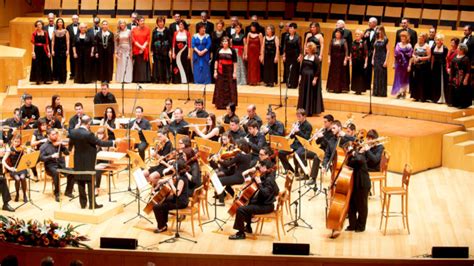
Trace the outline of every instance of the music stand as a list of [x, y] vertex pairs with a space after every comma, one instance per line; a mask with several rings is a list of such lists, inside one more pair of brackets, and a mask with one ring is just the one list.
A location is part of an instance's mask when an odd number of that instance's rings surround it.
[[123, 159], [126, 155], [126, 153], [115, 152], [105, 151], [99, 151], [97, 154], [97, 160], [100, 160], [112, 162], [113, 163], [107, 164], [98, 164], [95, 169], [100, 171], [104, 171], [108, 172], [109, 177], [108, 184], [109, 189], [108, 190], [109, 198], [109, 202], [113, 202], [111, 196], [112, 192], [111, 191], [111, 180], [112, 176], [111, 173], [115, 171], [119, 172], [120, 171], [124, 170], [124, 165], [116, 164], [115, 163]]
[[138, 140], [140, 139], [139, 135], [138, 130], [130, 130], [130, 136], [128, 136], [128, 130], [126, 129], [115, 129], [114, 132], [115, 137], [118, 139], [128, 139], [129, 137], [132, 139]]
[[217, 174], [214, 169], [213, 169], [207, 165], [206, 166], [208, 169], [208, 173], [211, 183], [214, 188], [214, 218], [202, 224], [203, 225], [208, 224], [214, 222], [216, 223], [221, 231], [223, 231], [223, 225], [227, 222], [217, 217], [217, 201], [218, 195], [224, 192], [224, 188], [217, 175]]
[[270, 146], [273, 150], [277, 150], [280, 151], [280, 150], [288, 152], [293, 152], [291, 145], [294, 141], [294, 139], [289, 139], [283, 136], [273, 135], [267, 135], [269, 140]]
[[[104, 114], [106, 109], [110, 107], [117, 111], [118, 112], [119, 105], [117, 104], [119, 103], [107, 103], [103, 104], [94, 104], [94, 117], [103, 117]], [[117, 113], [117, 116], [121, 115]]]
[[[73, 175], [71, 176], [82, 175], [90, 175], [91, 177], [91, 190], [92, 192], [90, 196], [92, 197], [92, 211], [94, 214], [95, 210], [95, 179], [96, 171], [78, 171], [67, 169], [59, 169], [57, 170], [60, 175], [62, 174]], [[62, 208], [62, 199], [60, 196], [60, 208]], [[59, 175], [59, 179], [60, 181], [60, 177]], [[61, 193], [60, 190], [59, 193]]]
[[[35, 151], [35, 152], [28, 154], [23, 154], [18, 164], [18, 166], [16, 169], [17, 173], [18, 172], [25, 170], [30, 169], [36, 166], [37, 163], [40, 155], [40, 151]], [[35, 207], [42, 211], [42, 210], [39, 206], [34, 203], [31, 197], [31, 182], [29, 177], [28, 179], [28, 193], [29, 201], [23, 203], [19, 206], [15, 208], [15, 210], [29, 203]]]

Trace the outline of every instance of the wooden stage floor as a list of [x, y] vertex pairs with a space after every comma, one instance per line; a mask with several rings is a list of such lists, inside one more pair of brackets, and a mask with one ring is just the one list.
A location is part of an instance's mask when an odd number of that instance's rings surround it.
[[[431, 253], [431, 246], [469, 246], [470, 250], [474, 249], [473, 218], [473, 207], [469, 202], [474, 202], [474, 180], [471, 172], [443, 168], [438, 168], [413, 175], [410, 182], [409, 195], [409, 216], [411, 235], [404, 229], [400, 218], [390, 218], [386, 236], [379, 229], [381, 205], [378, 195], [369, 199], [369, 212], [366, 233], [344, 232], [336, 239], [328, 239], [330, 231], [325, 228], [325, 197], [321, 195], [309, 201], [314, 192], [307, 193], [302, 200], [302, 216], [314, 229], [298, 228], [282, 235], [281, 242], [300, 243], [311, 243], [311, 254], [316, 257], [377, 258], [406, 259]], [[157, 244], [161, 241], [171, 237], [173, 233], [153, 234], [156, 224], [153, 215], [148, 216], [155, 224], [151, 224], [143, 219], [136, 219], [126, 224], [123, 223], [136, 214], [137, 204], [133, 203], [121, 213], [97, 225], [87, 224], [78, 228], [80, 232], [89, 236], [92, 240], [85, 243], [98, 249], [100, 237], [119, 237], [138, 238], [139, 251], [202, 254], [230, 254], [271, 256], [272, 242], [278, 242], [274, 223], [267, 222], [263, 229], [263, 236], [249, 236], [247, 240], [239, 241], [231, 241], [226, 238], [233, 233], [233, 218], [225, 225], [223, 232], [216, 232], [217, 226], [213, 223], [203, 226], [203, 233], [196, 225], [196, 244], [181, 240], [172, 244]], [[79, 208], [78, 200], [61, 205], [53, 200], [50, 183], [45, 194], [32, 192], [32, 200], [44, 209], [41, 211], [30, 205], [18, 209], [13, 215], [20, 218], [41, 220], [52, 218], [54, 210], [61, 208]], [[124, 204], [134, 199], [130, 193], [112, 194], [112, 199]], [[126, 190], [129, 181], [125, 171], [118, 179], [116, 191]], [[189, 217], [182, 224], [182, 237], [192, 238]], [[388, 185], [399, 185], [401, 176], [393, 173], [388, 173]], [[218, 218], [227, 219], [226, 211], [230, 203], [228, 200], [226, 207], [218, 207]], [[103, 190], [98, 199], [99, 203], [108, 204], [108, 197]], [[42, 191], [43, 182], [36, 183], [32, 182], [32, 188]], [[399, 210], [399, 200], [393, 199], [391, 210]], [[290, 217], [285, 210], [284, 215], [285, 222], [290, 221]], [[284, 180], [280, 177], [277, 182], [281, 188]], [[1, 215], [12, 215], [11, 213], [0, 211]], [[214, 213], [213, 206], [209, 208], [212, 217]], [[103, 179], [102, 188], [106, 187], [106, 179]], [[293, 192], [292, 199], [297, 198], [297, 193]], [[57, 221], [66, 225], [69, 221]], [[11, 202], [12, 207], [20, 204]], [[327, 187], [329, 182], [324, 182], [323, 186]], [[64, 197], [65, 202], [69, 199]], [[294, 187], [299, 183], [295, 182]]]

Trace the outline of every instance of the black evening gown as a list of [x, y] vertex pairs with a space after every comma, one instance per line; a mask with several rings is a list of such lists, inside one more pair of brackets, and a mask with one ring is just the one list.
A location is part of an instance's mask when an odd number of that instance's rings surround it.
[[351, 88], [356, 94], [360, 94], [368, 89], [366, 86], [367, 85], [366, 80], [366, 70], [364, 67], [365, 63], [365, 59], [367, 56], [367, 46], [363, 40], [359, 41], [355, 40], [352, 44], [350, 51], [352, 60], [352, 75]]
[[284, 66], [286, 71], [288, 75], [286, 82], [288, 88], [297, 88], [298, 86], [300, 68], [300, 64], [297, 60], [301, 53], [301, 40], [299, 35], [295, 34], [291, 40], [290, 35], [286, 35], [284, 48], [285, 50], [285, 56], [286, 58]]
[[375, 56], [374, 57], [374, 66], [373, 64], [374, 73], [373, 96], [386, 97], [387, 95], [387, 67], [384, 67], [383, 64], [386, 58], [387, 51], [386, 46], [388, 42], [387, 37], [382, 41], [377, 39], [374, 43]]
[[451, 62], [451, 66], [450, 67], [451, 71], [450, 80], [450, 86], [452, 98], [452, 106], [459, 108], [466, 108], [472, 105], [472, 90], [470, 81], [469, 79], [466, 86], [463, 82], [466, 75], [470, 70], [470, 61], [467, 55], [464, 56], [458, 59], [457, 55]]
[[[320, 62], [319, 58], [316, 54], [313, 60], [310, 60], [310, 58], [305, 58], [302, 63], [301, 68], [301, 80], [299, 86], [298, 108], [302, 108], [306, 110], [307, 116], [311, 116], [314, 114], [319, 114], [324, 112], [324, 107], [323, 103], [320, 73], [321, 73]], [[317, 81], [315, 86], [313, 86], [312, 82], [315, 76], [317, 77]]]
[[218, 56], [217, 60], [218, 64], [217, 71], [217, 77], [214, 90], [213, 101], [217, 109], [225, 109], [228, 104], [232, 102], [237, 105], [238, 101], [237, 87], [237, 83], [235, 79], [233, 79], [234, 63], [238, 62], [237, 61], [237, 55], [234, 49], [230, 49], [232, 53], [217, 52]]
[[67, 56], [66, 54], [67, 50], [66, 29], [62, 32], [55, 31], [55, 44], [54, 49], [55, 55], [53, 58], [53, 74], [55, 78], [58, 82], [63, 84], [66, 83], [67, 77]]
[[432, 102], [437, 103], [444, 103], [451, 104], [451, 98], [449, 94], [448, 85], [448, 81], [449, 79], [446, 66], [446, 59], [448, 52], [448, 47], [443, 46], [441, 51], [436, 51], [436, 44], [432, 48], [432, 77], [431, 75], [432, 81], [432, 94], [431, 98]]
[[[410, 83], [410, 89], [411, 97], [415, 99], [416, 101], [420, 101], [424, 102], [431, 98], [430, 85], [430, 78], [426, 78], [431, 76], [431, 66], [430, 61], [419, 61], [412, 65], [412, 73]], [[420, 57], [428, 55], [425, 47], [416, 47], [413, 53]]]
[[76, 83], [91, 83], [93, 80], [93, 71], [96, 69], [92, 67], [92, 60], [91, 53], [93, 45], [93, 37], [87, 33], [84, 38], [80, 38], [80, 33], [75, 38], [74, 44], [78, 57], [76, 60], [76, 71], [74, 81]]
[[95, 36], [95, 53], [99, 55], [98, 61], [99, 63], [98, 67], [97, 80], [103, 82], [110, 82], [112, 79], [114, 67], [114, 57], [115, 49], [114, 36], [111, 31], [107, 37], [102, 30]]
[[171, 71], [170, 73], [171, 65], [171, 61], [169, 56], [169, 52], [171, 47], [171, 37], [170, 32], [168, 28], [164, 28], [164, 30], [160, 31], [155, 28], [152, 33], [152, 43], [151, 48], [153, 52], [153, 82], [158, 83], [169, 83], [171, 78]]
[[35, 47], [34, 52], [35, 50], [36, 58], [32, 59], [32, 63], [30, 75], [30, 82], [50, 82], [52, 79], [50, 60], [48, 57], [46, 45], [48, 44], [47, 38], [47, 32], [44, 32], [45, 35], [41, 35], [33, 34], [33, 39]]
[[265, 42], [264, 61], [263, 80], [265, 84], [268, 84], [273, 86], [277, 82], [277, 78], [278, 64], [273, 62], [275, 61], [274, 60], [276, 55], [276, 49], [275, 38], [269, 40], [266, 37], [264, 38]]
[[330, 92], [340, 93], [349, 91], [349, 80], [347, 80], [347, 75], [346, 71], [347, 69], [344, 65], [345, 58], [348, 54], [348, 45], [345, 39], [341, 39], [336, 43], [335, 38], [331, 42], [329, 50], [329, 54], [331, 58], [331, 62], [329, 68], [328, 78], [327, 83], [327, 90]]
[[211, 65], [210, 63], [211, 77], [212, 83], [215, 83], [215, 79], [213, 73], [214, 73], [215, 63], [218, 57], [218, 51], [221, 47], [221, 42], [223, 37], [227, 36], [227, 32], [225, 30], [219, 34], [215, 31], [211, 33]]

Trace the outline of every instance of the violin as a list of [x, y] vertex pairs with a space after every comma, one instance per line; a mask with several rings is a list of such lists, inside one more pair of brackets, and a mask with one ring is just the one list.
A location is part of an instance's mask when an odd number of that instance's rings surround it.
[[233, 158], [242, 151], [238, 148], [235, 148], [232, 150], [224, 152], [221, 154], [220, 155], [220, 160], [224, 160]]

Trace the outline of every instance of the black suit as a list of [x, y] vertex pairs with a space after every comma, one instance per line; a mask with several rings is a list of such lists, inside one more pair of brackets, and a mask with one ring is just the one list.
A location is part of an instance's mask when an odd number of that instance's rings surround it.
[[348, 162], [348, 166], [353, 167], [353, 189], [350, 200], [348, 217], [349, 215], [349, 227], [358, 230], [364, 231], [366, 224], [368, 212], [368, 197], [371, 185], [366, 158], [365, 154], [355, 152], [354, 155], [349, 158]]
[[384, 145], [378, 145], [373, 147], [369, 150], [365, 152], [367, 163], [368, 168], [370, 172], [375, 172], [380, 171], [380, 164], [384, 149]]
[[[74, 171], [95, 171], [97, 152], [97, 146], [108, 147], [113, 146], [113, 141], [101, 141], [90, 131], [82, 127], [71, 131], [69, 136], [70, 140], [70, 150], [74, 148]], [[92, 200], [92, 193], [91, 176], [76, 175], [75, 177], [77, 181], [79, 189], [79, 195], [81, 207], [85, 207], [87, 203], [87, 197], [85, 191], [85, 185], [88, 184], [89, 204], [90, 209], [93, 203]]]
[[[54, 192], [55, 196], [59, 196], [60, 184], [58, 169], [65, 169], [65, 161], [64, 157], [56, 158], [52, 158], [53, 154], [57, 153], [59, 148], [55, 146], [49, 141], [41, 145], [40, 152], [40, 159], [44, 162], [45, 172], [53, 178]], [[74, 180], [73, 176], [67, 176], [67, 185], [65, 190], [65, 194], [71, 194], [73, 190]], [[69, 155], [69, 151], [62, 145], [59, 152], [65, 155]]]
[[[376, 33], [376, 28], [372, 29], [373, 28], [369, 28], [365, 30], [364, 34], [363, 39], [367, 47], [368, 53], [368, 58], [366, 71], [365, 82], [365, 88], [371, 88], [372, 80], [372, 69], [373, 71], [372, 59], [374, 48], [374, 43], [377, 38]], [[350, 45], [352, 44], [347, 44]]]
[[200, 24], [204, 24], [206, 29], [206, 33], [210, 35], [214, 30], [214, 24], [212, 22], [208, 21], [204, 22], [202, 21], [196, 24], [196, 33], [198, 33], [198, 25]]
[[[90, 65], [91, 72], [90, 70], [91, 76], [91, 81], [89, 82], [96, 82], [98, 78], [99, 67], [100, 61], [94, 55], [91, 60], [91, 67]], [[93, 47], [96, 47], [96, 35], [101, 31], [100, 27], [94, 25], [92, 28], [88, 29], [87, 33], [93, 41]], [[98, 53], [96, 52], [98, 51], [94, 50], [94, 54]]]
[[80, 124], [80, 116], [79, 118], [77, 114], [73, 116], [72, 116], [69, 121], [69, 126], [68, 131], [69, 135], [73, 129], [75, 129], [78, 124]]
[[138, 26], [138, 24], [136, 23], [128, 23], [126, 26], [129, 31], [130, 29], [130, 31], [134, 28]]
[[266, 141], [265, 136], [263, 133], [259, 132], [254, 136], [250, 135], [248, 137], [248, 143], [251, 149], [252, 160], [255, 164], [259, 157], [259, 152], [263, 147], [268, 145], [268, 143]]
[[[468, 49], [468, 51], [467, 55], [469, 58], [472, 66], [473, 64], [474, 66], [474, 36], [472, 35], [470, 35], [470, 36], [462, 38], [461, 43], [465, 43], [467, 45]], [[473, 80], [474, 80], [472, 77], [470, 78]], [[471, 72], [472, 74], [472, 71]]]
[[[225, 29], [225, 30], [227, 34], [226, 36], [232, 36], [232, 32], [231, 32], [234, 27], [230, 26]], [[243, 29], [241, 29], [241, 33], [245, 35], [245, 32], [247, 32]]]
[[[174, 23], [171, 23], [169, 27], [171, 39], [173, 39], [174, 35], [174, 33], [178, 30], [179, 26], [177, 22], [172, 22]], [[189, 27], [187, 23], [183, 20], [182, 21], [184, 24], [184, 29], [187, 30], [188, 30]]]
[[409, 28], [407, 30], [402, 28], [402, 29], [397, 30], [396, 35], [396, 40], [394, 46], [396, 46], [396, 44], [400, 42], [400, 33], [403, 31], [407, 31], [410, 38], [410, 40], [409, 41], [413, 48], [418, 41], [417, 37], [417, 33], [416, 31]]
[[[290, 136], [290, 137], [295, 139], [291, 146], [292, 150], [298, 155], [306, 166], [306, 159], [310, 159], [314, 158], [315, 154], [311, 152], [307, 152], [305, 149], [295, 136], [299, 136], [308, 140], [311, 136], [312, 129], [312, 125], [306, 120], [300, 124], [298, 132]], [[293, 168], [289, 163], [287, 156], [293, 152], [283, 151], [279, 150], [278, 156], [285, 170], [289, 170], [297, 174], [299, 167], [295, 154], [294, 163], [295, 167]]]
[[[235, 164], [235, 171], [232, 175], [228, 176], [221, 177], [220, 180], [223, 186], [225, 186], [225, 190], [232, 196], [235, 194], [231, 186], [233, 185], [240, 184], [244, 183], [244, 178], [242, 174], [244, 171], [250, 168], [252, 158], [250, 154], [239, 153], [233, 158], [229, 160], [223, 161], [220, 162], [221, 166], [225, 168], [229, 168]], [[225, 194], [224, 191], [219, 197], [219, 202], [224, 202]]]
[[[70, 46], [69, 51], [70, 69], [71, 75], [70, 73], [70, 78], [73, 79], [75, 75], [75, 60], [73, 50], [73, 44], [76, 36], [79, 32], [79, 24], [76, 25], [76, 27], [74, 27], [74, 24], [71, 24], [66, 27], [66, 28], [69, 33], [69, 40]], [[74, 28], [76, 29], [74, 32]]]

